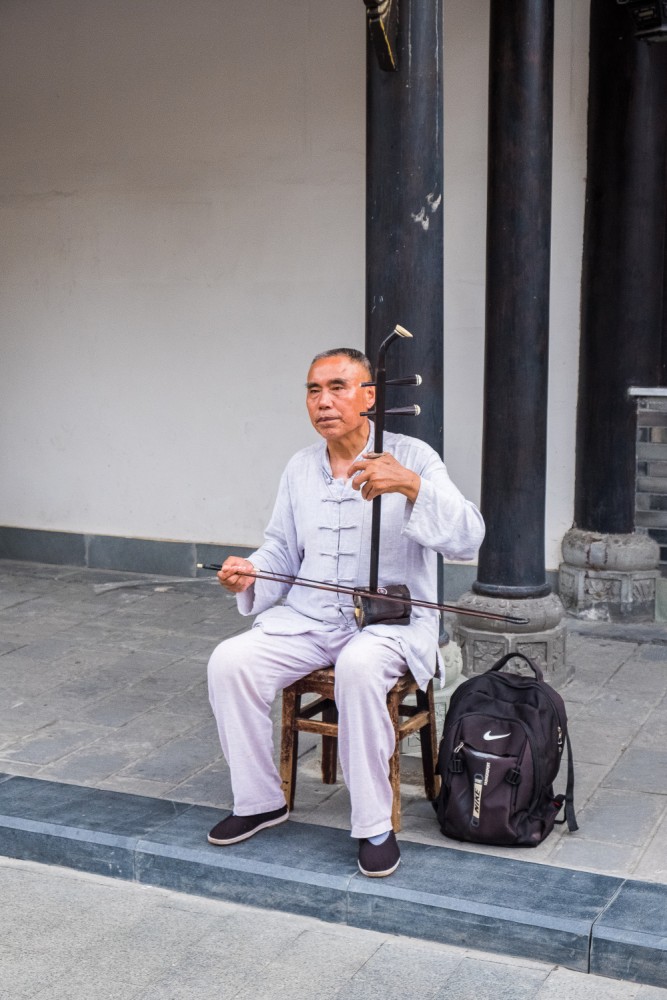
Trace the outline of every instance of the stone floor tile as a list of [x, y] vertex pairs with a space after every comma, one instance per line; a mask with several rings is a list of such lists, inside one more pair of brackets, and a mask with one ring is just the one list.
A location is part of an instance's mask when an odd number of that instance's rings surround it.
[[129, 630], [105, 619], [89, 619], [76, 627], [76, 633], [82, 644], [88, 647], [98, 647], [115, 651], [117, 656], [122, 650], [128, 653], [136, 649], [137, 645], [134, 634]]
[[641, 856], [642, 847], [623, 844], [617, 844], [582, 838], [577, 834], [562, 837], [549, 861], [561, 866], [619, 876], [635, 872]]
[[208, 686], [205, 677], [190, 687], [175, 694], [173, 692], [164, 699], [164, 704], [168, 711], [178, 711], [187, 714], [193, 711], [203, 711], [208, 713], [209, 709]]
[[51, 637], [30, 642], [16, 651], [16, 658], [26, 657], [33, 661], [44, 663], [51, 667], [56, 661], [70, 657], [79, 649], [76, 635], [58, 637]]
[[201, 666], [197, 664], [197, 669], [187, 668], [185, 660], [181, 659], [169, 667], [157, 671], [148, 675], [141, 680], [132, 684], [132, 691], [140, 695], [147, 693], [156, 693], [165, 700], [179, 696], [201, 680]]
[[159, 975], [165, 964], [175, 969], [185, 960], [188, 944], [176, 949], [172, 941], [172, 951], [166, 963], [163, 950], [136, 947], [134, 939], [124, 932], [112, 931], [103, 940], [86, 948], [85, 953], [77, 955], [76, 964], [63, 972], [54, 983], [62, 987], [64, 996], [68, 996], [66, 989], [75, 984], [80, 991], [69, 994], [76, 998], [94, 996], [94, 992], [89, 992], [95, 982], [119, 981], [137, 992], [139, 987], [146, 987]]
[[[440, 847], [444, 846], [456, 848], [458, 843], [446, 839], [441, 833], [437, 824], [429, 822], [430, 818], [425, 821], [422, 817], [404, 813], [402, 817], [402, 827], [398, 836], [399, 840], [404, 840], [422, 844], [426, 844]], [[317, 822], [309, 816], [307, 818], [309, 822]]]
[[652, 749], [634, 746], [627, 749], [616, 764], [610, 771], [602, 783], [603, 787], [607, 788], [626, 789], [649, 792], [667, 796], [667, 750]]
[[[137, 633], [133, 637], [133, 644], [138, 651], [144, 650], [156, 653], [164, 653], [175, 657], [199, 657], [208, 660], [213, 647], [210, 640], [197, 638], [196, 636], [172, 634], [167, 631], [152, 630], [149, 632]], [[230, 633], [221, 631], [220, 639], [229, 637]], [[247, 628], [246, 624], [239, 624], [238, 631], [243, 631]]]
[[49, 985], [35, 993], [29, 994], [36, 1000], [82, 1000], [82, 997], [94, 996], [96, 1000], [136, 1000], [142, 988], [114, 978], [105, 978], [102, 982], [94, 971], [92, 975], [86, 970], [74, 969], [69, 971], [63, 976], [52, 976]]
[[598, 664], [594, 666], [584, 666], [577, 664], [576, 659], [570, 657], [568, 651], [568, 659], [574, 667], [575, 673], [563, 688], [561, 692], [566, 704], [582, 702], [587, 703], [597, 697], [618, 669], [618, 665]]
[[[343, 784], [336, 786], [334, 792], [314, 809], [303, 816], [306, 821], [317, 825], [346, 830], [350, 830], [350, 805], [349, 792]], [[297, 797], [299, 795], [297, 783]]]
[[439, 997], [460, 1000], [533, 1000], [546, 980], [548, 973], [545, 969], [510, 967], [500, 962], [466, 957], [443, 985]]
[[632, 746], [645, 746], [651, 748], [662, 748], [667, 747], [667, 704], [664, 699], [661, 703], [655, 707], [646, 719], [643, 726], [635, 736], [632, 742]]
[[293, 819], [310, 823], [313, 813], [322, 808], [329, 798], [337, 793], [341, 783], [334, 785], [323, 784], [322, 782], [304, 782], [297, 791], [292, 812]]
[[137, 755], [148, 753], [173, 739], [186, 733], [201, 725], [201, 720], [198, 715], [188, 716], [167, 711], [161, 704], [109, 732], [105, 739], [107, 747], [131, 747]]
[[13, 775], [27, 777], [38, 777], [42, 766], [38, 764], [33, 764], [16, 761], [8, 761], [2, 758], [2, 754], [0, 752], [0, 771]]
[[80, 725], [79, 726], [57, 722], [37, 732], [33, 737], [27, 737], [20, 743], [3, 752], [4, 759], [24, 763], [43, 765], [56, 761], [73, 751], [96, 742], [105, 732], [104, 727]]
[[667, 804], [662, 815], [661, 820], [655, 832], [645, 848], [643, 853], [633, 873], [638, 878], [653, 881], [667, 882]]
[[257, 957], [249, 965], [222, 959], [214, 955], [202, 955], [190, 953], [176, 966], [172, 967], [168, 974], [160, 976], [133, 995], [132, 1000], [195, 1000], [226, 1000], [238, 997], [242, 990], [254, 981], [263, 965], [261, 958]]
[[621, 791], [610, 789], [599, 789], [578, 816], [580, 830], [578, 838], [632, 846], [641, 846], [651, 837], [665, 806], [663, 796], [641, 792]]
[[[577, 747], [573, 745], [573, 754], [575, 770], [574, 800], [575, 810], [581, 808], [599, 788], [612, 766], [612, 762], [605, 764], [597, 764], [584, 761], [580, 762]], [[556, 782], [556, 791], [564, 791], [563, 779], [566, 765], [562, 765], [561, 773]]]
[[4, 639], [0, 641], [0, 657], [10, 652], [13, 652], [21, 648], [23, 644]]
[[122, 680], [116, 678], [102, 669], [95, 670], [91, 669], [88, 673], [74, 675], [62, 680], [57, 686], [45, 692], [38, 692], [31, 696], [34, 702], [57, 712], [60, 717], [64, 718], [66, 713], [76, 712], [79, 718], [82, 709], [124, 689], [125, 685]]
[[266, 983], [256, 981], [237, 995], [237, 1000], [271, 1000], [275, 997], [290, 1000], [312, 1000], [314, 988], [320, 1000], [336, 997], [341, 987], [341, 981], [350, 978], [362, 968], [377, 951], [378, 943], [374, 935], [370, 937], [364, 934], [344, 937], [345, 947], [343, 951], [336, 947], [336, 942], [341, 941], [341, 935], [334, 929], [307, 929], [292, 943], [287, 945], [265, 968]]
[[44, 696], [77, 675], [78, 668], [70, 664], [57, 661], [53, 664], [47, 666], [26, 656], [20, 657], [20, 650], [0, 657], [0, 683], [3, 687], [21, 697], [28, 698]]
[[211, 763], [211, 749], [201, 740], [186, 735], [172, 740], [141, 758], [121, 772], [123, 777], [162, 782], [169, 782], [171, 787], [189, 778], [204, 767]]
[[41, 769], [39, 777], [51, 780], [62, 780], [96, 787], [102, 781], [135, 761], [135, 756], [130, 749], [108, 750], [103, 741], [75, 752]]
[[201, 719], [201, 710], [198, 717], [193, 711], [191, 718], [197, 718], [197, 721], [190, 734], [210, 743], [210, 745], [215, 746], [219, 751], [219, 739], [216, 722], [212, 712], [208, 711], [208, 717]]
[[[299, 940], [302, 934], [313, 926], [311, 918], [284, 913], [280, 913], [281, 919], [277, 922], [273, 911], [240, 906], [217, 905], [214, 901], [201, 899], [196, 902], [206, 905], [207, 909], [198, 911], [215, 918], [215, 922], [209, 925], [208, 932], [191, 945], [194, 955], [209, 954], [216, 956], [221, 962], [235, 961], [247, 966], [258, 961], [266, 963], [281, 955], [285, 949]], [[361, 935], [372, 937], [381, 943], [382, 937], [371, 931], [360, 931]], [[186, 896], [188, 908], [192, 909], [192, 899]], [[165, 898], [165, 905], [170, 905], [171, 894]], [[258, 955], [258, 942], [262, 943]]]
[[49, 708], [43, 708], [32, 699], [24, 699], [11, 692], [4, 692], [0, 700], [0, 733], [6, 742], [15, 741], [39, 730], [58, 721], [57, 715]]
[[635, 1000], [638, 994], [639, 986], [634, 983], [615, 980], [593, 975], [584, 975], [562, 968], [557, 968], [552, 971], [536, 995], [535, 1000]]
[[428, 944], [416, 941], [408, 945], [400, 940], [395, 942], [385, 942], [352, 977], [337, 995], [337, 1000], [384, 1000], [396, 996], [409, 969], [410, 996], [426, 1000], [442, 996], [443, 985], [465, 958], [464, 950], [452, 949], [445, 952]]
[[613, 672], [637, 653], [640, 644], [610, 639], [598, 638], [594, 633], [579, 637], [570, 632], [567, 641], [568, 656], [572, 658], [573, 662], [582, 669], [590, 668], [596, 671], [604, 670]]
[[23, 960], [18, 960], [14, 949], [5, 948], [0, 946], [0, 996], [7, 1000], [22, 1000], [36, 996], [38, 991], [48, 988], [53, 978], [50, 962], [45, 959], [39, 962], [34, 961], [34, 953], [24, 954]]
[[626, 728], [637, 730], [655, 707], [655, 696], [650, 692], [643, 694], [639, 688], [628, 691], [621, 689], [616, 690], [612, 685], [608, 685], [588, 704], [585, 716], [589, 723], [600, 725], [606, 730], [616, 730], [622, 734]]
[[157, 705], [163, 705], [164, 699], [156, 692], [152, 693], [144, 692], [140, 695], [133, 692], [129, 687], [122, 687], [113, 693], [88, 705], [82, 706], [80, 717], [87, 722], [112, 728], [119, 727], [141, 715]]
[[[641, 721], [626, 721], [623, 725], [611, 724], [602, 726], [598, 720], [591, 720], [584, 712], [569, 721], [568, 727], [572, 743], [576, 770], [585, 765], [594, 764], [609, 769], [615, 764], [622, 752], [631, 745], [641, 727]], [[642, 721], [646, 717], [642, 714]]]
[[97, 786], [101, 789], [158, 798], [170, 798], [169, 793], [174, 784], [169, 781], [152, 781], [124, 775], [121, 771], [99, 782]]
[[[615, 692], [626, 691], [659, 700], [667, 691], [667, 647], [662, 647], [663, 659], [657, 660], [636, 657], [621, 667], [614, 675], [610, 685]], [[648, 647], [653, 651], [660, 647]]]
[[128, 684], [134, 684], [160, 670], [171, 665], [183, 657], [159, 651], [152, 651], [143, 649], [119, 657], [103, 668], [117, 679], [121, 680]]
[[233, 806], [233, 796], [228, 766], [221, 759], [215, 763], [202, 769], [184, 781], [173, 786], [169, 789], [169, 796], [177, 801], [188, 802], [195, 804], [212, 806], [224, 810], [231, 810]]
[[640, 648], [638, 654], [640, 660], [645, 661], [651, 661], [659, 663], [667, 668], [667, 644], [654, 644], [645, 643]]

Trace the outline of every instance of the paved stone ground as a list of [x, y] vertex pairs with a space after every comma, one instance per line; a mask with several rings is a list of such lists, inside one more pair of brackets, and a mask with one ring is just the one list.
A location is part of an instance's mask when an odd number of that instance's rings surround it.
[[[227, 808], [232, 806], [228, 772], [221, 755], [206, 693], [206, 661], [215, 642], [248, 627], [215, 580], [206, 579], [179, 583], [124, 574], [0, 561], [0, 771]], [[478, 848], [483, 852], [667, 884], [667, 626], [609, 627], [574, 623], [567, 650], [577, 672], [564, 690], [576, 763], [576, 804], [581, 831], [571, 836], [561, 826], [537, 849]], [[343, 828], [348, 827], [349, 803], [345, 787], [320, 784], [316, 740], [304, 740], [293, 819]], [[443, 839], [418, 783], [414, 758], [404, 764], [402, 839], [457, 848], [456, 842]]]
[[387, 1000], [409, 998], [461, 1000], [667, 1000], [667, 990], [593, 976], [526, 960], [514, 959], [321, 922], [312, 919], [224, 903], [31, 863], [0, 859], [0, 918], [3, 930], [0, 946], [0, 1000], [232, 1000], [313, 1000]]

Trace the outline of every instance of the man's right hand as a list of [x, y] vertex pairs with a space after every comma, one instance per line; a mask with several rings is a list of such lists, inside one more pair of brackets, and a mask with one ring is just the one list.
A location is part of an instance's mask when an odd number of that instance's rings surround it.
[[231, 593], [240, 593], [248, 589], [254, 582], [254, 576], [240, 575], [239, 570], [246, 574], [255, 572], [255, 568], [252, 563], [247, 560], [232, 556], [227, 558], [220, 569], [217, 574], [219, 581], [224, 588]]

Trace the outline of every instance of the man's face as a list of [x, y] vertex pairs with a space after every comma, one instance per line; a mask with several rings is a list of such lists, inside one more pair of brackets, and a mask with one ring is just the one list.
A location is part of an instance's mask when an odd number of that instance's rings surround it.
[[362, 365], [344, 355], [338, 355], [317, 361], [311, 366], [307, 380], [307, 408], [313, 427], [328, 441], [338, 441], [366, 427], [366, 418], [360, 416], [360, 412], [371, 410], [374, 404], [375, 387], [362, 387], [361, 383], [368, 380], [369, 376]]

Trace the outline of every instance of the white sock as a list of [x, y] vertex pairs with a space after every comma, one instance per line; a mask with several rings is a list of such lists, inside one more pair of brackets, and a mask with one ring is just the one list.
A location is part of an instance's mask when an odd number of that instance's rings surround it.
[[381, 834], [370, 837], [368, 839], [371, 844], [375, 846], [378, 846], [386, 841], [391, 831], [389, 830]]

